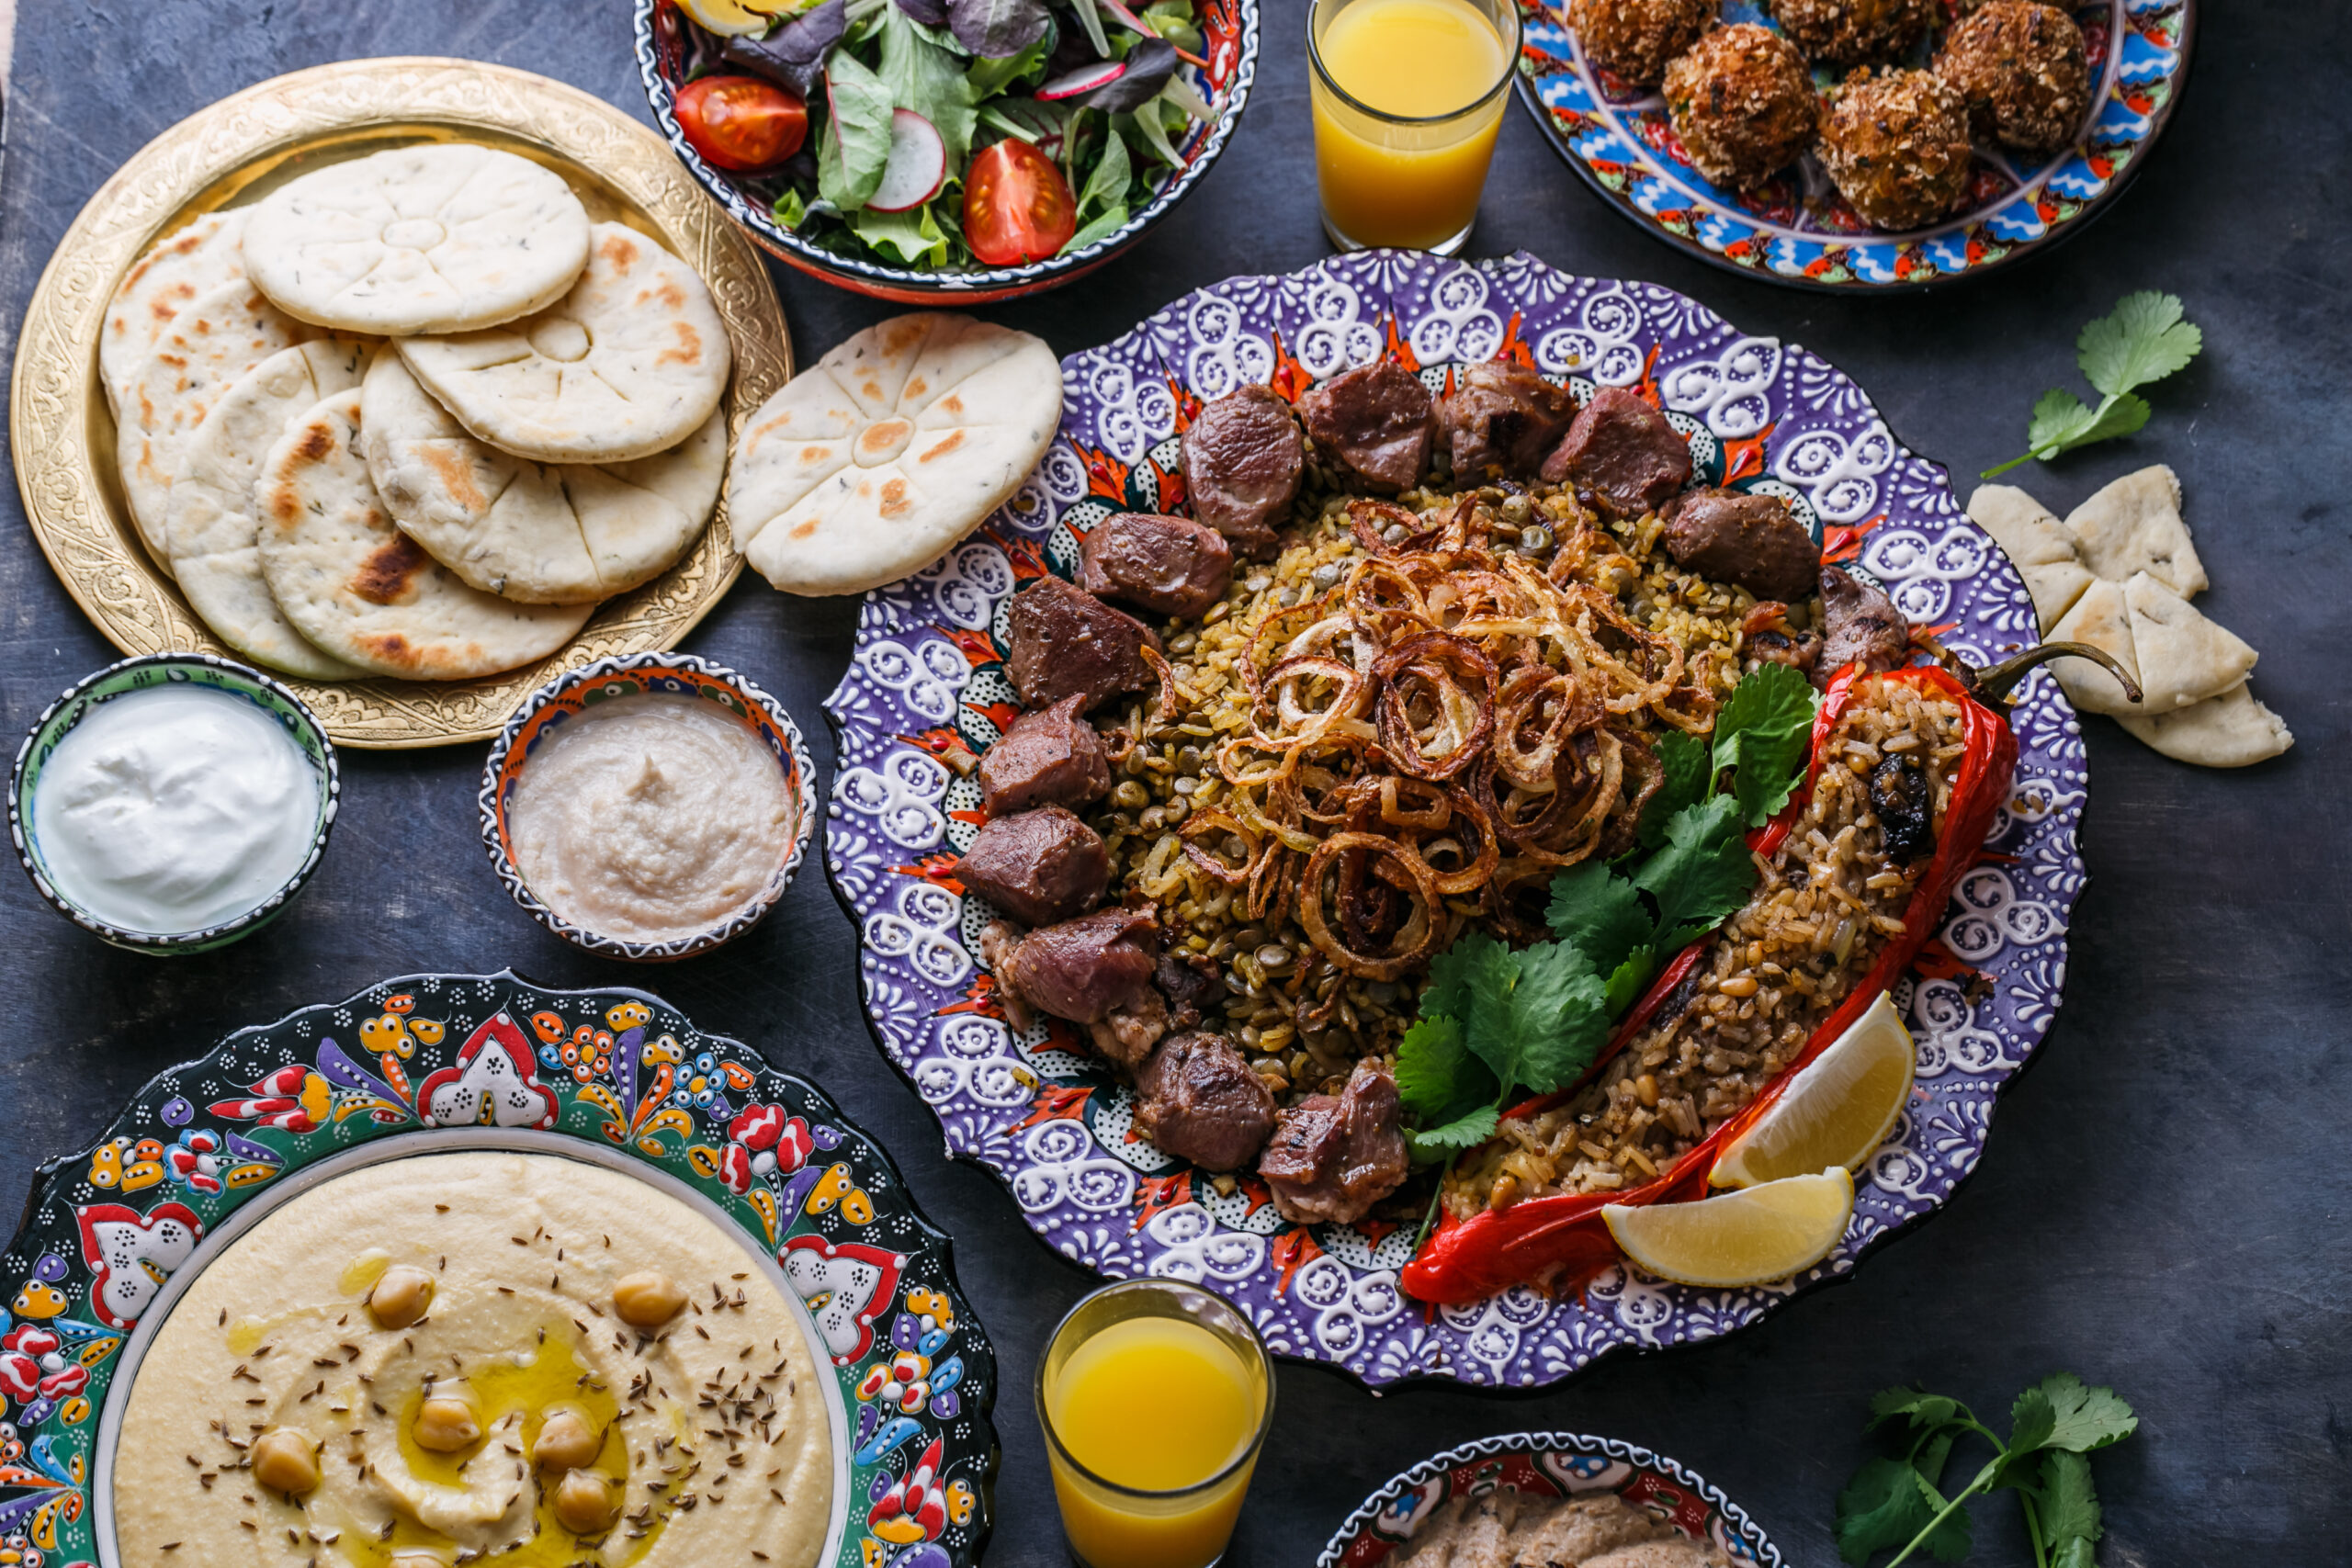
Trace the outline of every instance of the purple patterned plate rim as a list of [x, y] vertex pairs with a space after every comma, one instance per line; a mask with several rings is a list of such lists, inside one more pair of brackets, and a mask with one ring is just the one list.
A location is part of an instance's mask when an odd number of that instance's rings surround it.
[[1317, 378], [1392, 347], [1424, 369], [1514, 353], [1575, 384], [1646, 387], [1690, 440], [1702, 474], [1781, 496], [1825, 535], [1831, 556], [1883, 582], [1914, 623], [1937, 626], [1946, 646], [1981, 664], [2038, 637], [2024, 584], [1997, 547], [1958, 509], [1944, 469], [1905, 450], [1851, 379], [1796, 344], [1743, 335], [1703, 306], [1658, 285], [1570, 276], [1525, 254], [1472, 264], [1398, 251], [1333, 257], [1289, 276], [1241, 276], [1186, 294], [1111, 344], [1067, 356], [1061, 434], [1022, 491], [974, 536], [921, 572], [866, 596], [849, 669], [824, 705], [837, 739], [824, 852], [828, 878], [860, 933], [860, 979], [869, 1032], [940, 1120], [949, 1154], [989, 1168], [1049, 1247], [1106, 1278], [1154, 1273], [1200, 1280], [1239, 1302], [1278, 1355], [1332, 1365], [1372, 1388], [1423, 1379], [1523, 1390], [1561, 1382], [1612, 1350], [1691, 1344], [1747, 1326], [1808, 1289], [1846, 1277], [1868, 1250], [1941, 1206], [1982, 1155], [1994, 1100], [2045, 1035], [2064, 988], [2067, 915], [2086, 877], [2075, 843], [2088, 773], [2075, 714], [2046, 672], [2031, 676], [2012, 717], [2021, 747], [2018, 781], [1930, 951], [1894, 992], [1918, 1048], [1918, 1089], [1892, 1137], [1858, 1176], [1856, 1218], [1830, 1258], [1795, 1280], [1729, 1292], [1675, 1286], [1617, 1266], [1573, 1302], [1519, 1288], [1463, 1308], [1424, 1308], [1398, 1286], [1409, 1235], [1284, 1224], [1243, 1185], [1224, 1193], [1131, 1134], [1132, 1095], [1036, 1031], [1017, 1039], [995, 1013], [972, 951], [984, 912], [941, 883], [978, 821], [978, 786], [939, 759], [984, 749], [1018, 705], [1001, 667], [1002, 608], [1018, 581], [1074, 561], [1077, 532], [1116, 509], [1153, 510], [1174, 464], [1177, 390], [1205, 399], [1281, 371]]
[[[2003, 268], [2072, 236], [2109, 208], [2139, 174], [2186, 88], [2196, 37], [2195, 0], [2076, 0], [2071, 10], [2106, 12], [2107, 49], [2098, 67], [2098, 108], [2073, 146], [2022, 172], [2007, 167], [2008, 155], [1979, 162], [2003, 170], [2012, 184], [1927, 229], [1905, 233], [1801, 229], [1761, 217], [1696, 174], [1683, 160], [1628, 130], [1634, 112], [1654, 107], [1654, 89], [1635, 99], [1613, 100], [1601, 89], [1572, 31], [1543, 0], [1519, 0], [1526, 30], [1517, 85], [1521, 102], [1555, 152], [1604, 203], [1647, 233], [1716, 267], [1792, 288], [1828, 293], [1921, 289]], [[1755, 0], [1725, 0], [1724, 19], [1772, 23]], [[2143, 108], [2131, 98], [2159, 90], [2165, 95]], [[2151, 40], [2167, 26], [2174, 35], [2163, 45]], [[2143, 47], [2127, 49], [2127, 30]]]
[[[1422, 1520], [1454, 1495], [1480, 1496], [1502, 1485], [1523, 1484], [1531, 1478], [1563, 1496], [1608, 1490], [1665, 1517], [1689, 1539], [1713, 1540], [1744, 1568], [1782, 1568], [1784, 1558], [1752, 1517], [1710, 1482], [1673, 1459], [1623, 1439], [1557, 1431], [1509, 1434], [1476, 1439], [1432, 1456], [1394, 1476], [1344, 1520], [1317, 1560], [1315, 1568], [1369, 1568], [1406, 1543]], [[1472, 1472], [1465, 1492], [1463, 1472]]]

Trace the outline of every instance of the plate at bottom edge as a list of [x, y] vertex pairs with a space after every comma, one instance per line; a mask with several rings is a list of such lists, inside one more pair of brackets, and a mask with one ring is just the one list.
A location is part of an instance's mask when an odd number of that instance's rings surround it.
[[1442, 1452], [1398, 1474], [1347, 1518], [1317, 1560], [1316, 1568], [1370, 1568], [1390, 1558], [1436, 1510], [1456, 1496], [1483, 1496], [1505, 1486], [1548, 1498], [1612, 1494], [1671, 1524], [1688, 1539], [1713, 1542], [1741, 1568], [1782, 1568], [1783, 1557], [1747, 1513], [1704, 1479], [1671, 1459], [1619, 1439], [1568, 1433], [1529, 1433], [1492, 1437]]
[[[954, 1277], [948, 1237], [923, 1218], [889, 1156], [809, 1083], [772, 1068], [746, 1044], [704, 1032], [652, 994], [627, 988], [551, 991], [503, 973], [405, 976], [226, 1036], [209, 1055], [155, 1077], [88, 1149], [43, 1165], [0, 1277], [0, 1539], [76, 1566], [98, 1561], [100, 1502], [110, 1495], [112, 1441], [135, 1361], [182, 1288], [264, 1211], [332, 1174], [413, 1154], [496, 1148], [555, 1155], [634, 1174], [718, 1222], [752, 1253], [779, 1265], [795, 1247], [820, 1251], [820, 1298], [857, 1297], [837, 1312], [797, 1283], [787, 1292], [813, 1354], [831, 1361], [836, 1508], [820, 1568], [973, 1568], [992, 1527], [997, 1371], [988, 1338]], [[132, 1244], [141, 1274], [109, 1278], [96, 1226]]]

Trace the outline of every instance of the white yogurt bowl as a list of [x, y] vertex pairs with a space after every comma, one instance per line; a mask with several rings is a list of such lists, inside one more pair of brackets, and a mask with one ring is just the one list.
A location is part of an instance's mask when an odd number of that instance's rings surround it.
[[[130, 658], [85, 678], [52, 703], [33, 724], [16, 758], [8, 800], [9, 830], [20, 861], [42, 897], [67, 919], [111, 944], [145, 954], [174, 956], [209, 951], [240, 940], [276, 918], [306, 886], [318, 865], [339, 808], [339, 772], [335, 750], [313, 715], [285, 685], [245, 665], [203, 653], [165, 653]], [[304, 790], [311, 811], [301, 852], [289, 872], [225, 914], [215, 911], [192, 929], [164, 931], [138, 929], [94, 910], [90, 887], [77, 889], [63, 856], [45, 852], [37, 806], [43, 776], [70, 736], [95, 714], [128, 712], [112, 706], [173, 689], [206, 692], [245, 705], [281, 730], [309, 767]]]

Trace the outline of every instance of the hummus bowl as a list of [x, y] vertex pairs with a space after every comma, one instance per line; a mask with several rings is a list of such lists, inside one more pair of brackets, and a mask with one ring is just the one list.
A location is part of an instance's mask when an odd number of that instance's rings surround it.
[[[993, 1353], [954, 1280], [946, 1237], [922, 1218], [888, 1157], [815, 1089], [639, 991], [547, 991], [505, 975], [408, 976], [229, 1037], [208, 1056], [157, 1077], [91, 1149], [43, 1167], [21, 1231], [0, 1264], [0, 1388], [13, 1449], [0, 1537], [65, 1562], [234, 1562], [363, 1568], [481, 1556], [515, 1562], [699, 1563], [752, 1533], [775, 1568], [965, 1568], [986, 1545], [996, 1459]], [[602, 1512], [566, 1512], [575, 1480]], [[563, 1457], [560, 1419], [576, 1427], [575, 1457]]]
[[[478, 801], [481, 837], [501, 883], [519, 905], [550, 932], [586, 951], [631, 962], [669, 962], [699, 954], [728, 942], [758, 924], [782, 897], [803, 858], [813, 830], [803, 736], [786, 711], [761, 688], [723, 666], [685, 654], [652, 653], [601, 659], [549, 682], [530, 695], [507, 722], [489, 753]], [[514, 815], [517, 789], [528, 769], [581, 719], [616, 701], [648, 696], [700, 699], [695, 716], [716, 716], [748, 733], [781, 771], [784, 819], [776, 825], [786, 846], [772, 874], [737, 897], [718, 900], [707, 923], [649, 941], [595, 928], [559, 911], [524, 876]], [[584, 830], [605, 839], [601, 847], [620, 887], [655, 869], [673, 884], [683, 874], [682, 861], [718, 870], [740, 852], [729, 825], [709, 811], [647, 813], [634, 808], [592, 815]], [[615, 835], [652, 833], [663, 838], [659, 845], [618, 843]]]

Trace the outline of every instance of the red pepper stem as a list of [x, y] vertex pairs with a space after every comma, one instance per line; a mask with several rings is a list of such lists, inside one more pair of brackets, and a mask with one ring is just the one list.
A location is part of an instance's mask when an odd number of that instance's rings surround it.
[[2080, 657], [2100, 665], [2121, 684], [2129, 700], [2137, 705], [2143, 698], [2142, 687], [2131, 673], [2107, 650], [2081, 641], [2043, 642], [1984, 670], [1973, 670], [1962, 664], [1961, 678], [1978, 700], [2008, 703], [2010, 691], [2033, 669], [2055, 657]]

